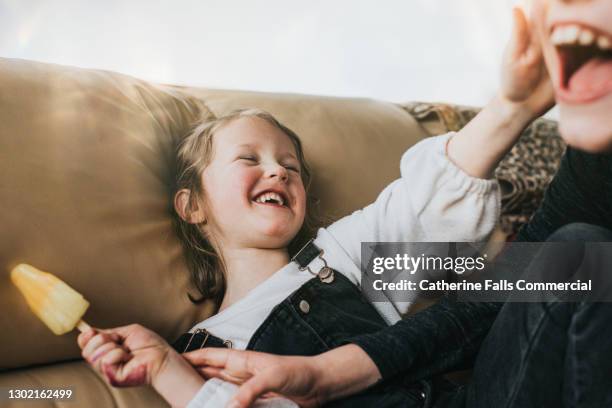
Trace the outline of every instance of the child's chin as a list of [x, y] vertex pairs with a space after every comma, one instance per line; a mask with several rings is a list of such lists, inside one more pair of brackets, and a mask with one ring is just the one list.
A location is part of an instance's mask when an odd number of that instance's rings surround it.
[[612, 153], [612, 120], [611, 116], [603, 117], [595, 117], [587, 115], [577, 115], [573, 117], [561, 114], [560, 133], [567, 144], [575, 148], [591, 153]]
[[264, 246], [270, 248], [284, 248], [288, 246], [291, 240], [295, 234], [292, 234], [289, 230], [288, 232], [285, 225], [281, 227], [273, 228], [268, 228], [263, 231], [262, 238], [264, 242]]

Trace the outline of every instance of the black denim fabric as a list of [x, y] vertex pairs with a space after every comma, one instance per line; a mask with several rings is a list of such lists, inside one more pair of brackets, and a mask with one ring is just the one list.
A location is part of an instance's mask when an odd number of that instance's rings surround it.
[[[311, 279], [276, 307], [251, 338], [247, 349], [285, 355], [316, 355], [351, 342], [357, 336], [366, 333], [375, 333], [388, 326], [374, 307], [363, 295], [360, 290], [343, 275], [336, 272], [333, 283], [323, 283], [317, 278]], [[427, 381], [413, 382], [400, 377], [382, 383], [362, 393], [327, 404], [331, 407], [373, 406], [378, 407], [422, 407], [428, 405], [428, 397], [440, 381]]]
[[[489, 334], [484, 341], [475, 364], [472, 381], [464, 390], [467, 407], [582, 407], [612, 407], [612, 303], [593, 302], [568, 303], [564, 302], [544, 303], [506, 303], [502, 308]], [[576, 223], [561, 228], [549, 237], [548, 241], [595, 242], [612, 242], [612, 231], [598, 226]], [[610, 292], [609, 286], [598, 289]]]
[[304, 284], [295, 292], [274, 308], [270, 315], [253, 335], [247, 347], [249, 349], [284, 355], [298, 354], [305, 355], [315, 355], [350, 342], [353, 337], [360, 334], [376, 332], [388, 326], [374, 307], [350, 281], [342, 274], [335, 272], [333, 283], [324, 283], [315, 277]]
[[[342, 274], [335, 272], [333, 283], [323, 283], [316, 276], [304, 284], [275, 308], [253, 335], [246, 349], [283, 355], [299, 355], [312, 356], [349, 343], [358, 335], [377, 332], [388, 326], [374, 307], [352, 283]], [[359, 394], [327, 404], [336, 408], [361, 406], [368, 407], [428, 407], [434, 387], [449, 387], [443, 380], [412, 382], [399, 377], [381, 383]], [[184, 333], [173, 345], [180, 353], [205, 347], [222, 345], [223, 340], [210, 334], [205, 344], [201, 343], [205, 336], [197, 334], [186, 349], [186, 344], [193, 335]]]
[[[441, 302], [382, 331], [358, 337], [353, 341], [364, 349], [378, 366], [385, 379], [399, 377], [414, 381], [455, 369], [468, 367], [475, 363], [472, 379], [469, 384], [456, 390], [432, 395], [436, 407], [468, 407], [472, 408], [505, 407], [612, 407], [612, 303], [508, 303], [504, 304], [472, 303], [454, 303], [445, 298]], [[612, 232], [598, 226], [577, 223], [563, 227], [549, 237], [549, 241], [612, 242]], [[503, 256], [517, 256], [510, 251]], [[524, 267], [531, 260], [523, 260]]]

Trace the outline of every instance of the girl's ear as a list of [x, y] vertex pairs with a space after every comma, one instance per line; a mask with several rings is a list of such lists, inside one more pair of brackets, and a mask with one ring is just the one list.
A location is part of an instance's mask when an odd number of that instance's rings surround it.
[[203, 207], [198, 204], [196, 199], [193, 202], [196, 208], [191, 208], [190, 202], [191, 192], [189, 189], [181, 189], [174, 195], [174, 207], [176, 212], [183, 221], [193, 224], [198, 224], [205, 223], [206, 219]]

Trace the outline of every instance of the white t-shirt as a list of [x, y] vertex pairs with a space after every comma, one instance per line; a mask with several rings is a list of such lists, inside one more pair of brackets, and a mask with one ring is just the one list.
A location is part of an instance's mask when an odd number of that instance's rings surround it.
[[[423, 140], [405, 152], [400, 162], [401, 177], [388, 185], [380, 194], [375, 202], [349, 215], [318, 231], [315, 244], [324, 251], [324, 257], [330, 267], [343, 274], [353, 283], [360, 287], [361, 273], [361, 242], [473, 242], [484, 241], [493, 230], [500, 214], [500, 201], [498, 184], [494, 179], [488, 180], [471, 177], [449, 160], [446, 155], [446, 145], [452, 133], [444, 135]], [[192, 330], [204, 328], [214, 335], [225, 340], [231, 340], [234, 348], [244, 349], [254, 333], [274, 308], [313, 276], [307, 271], [300, 271], [296, 262], [290, 262], [248, 293], [245, 297], [217, 314], [195, 325]], [[227, 392], [217, 389], [219, 383], [209, 381], [190, 403], [189, 407], [212, 406], [221, 406], [229, 400], [233, 386], [224, 388]], [[411, 302], [394, 302], [390, 298], [388, 302], [373, 302], [374, 306], [389, 324], [395, 323], [411, 306]], [[316, 258], [310, 264], [312, 271], [318, 271], [322, 265], [322, 261]], [[215, 396], [214, 401], [210, 399], [211, 394]]]

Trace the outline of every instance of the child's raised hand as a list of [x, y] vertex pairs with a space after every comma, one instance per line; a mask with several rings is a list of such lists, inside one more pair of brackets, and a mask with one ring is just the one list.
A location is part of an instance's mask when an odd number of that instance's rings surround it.
[[535, 117], [544, 113], [554, 105], [554, 96], [553, 87], [544, 64], [541, 46], [532, 27], [521, 9], [516, 6], [513, 10], [513, 27], [511, 39], [506, 47], [502, 67], [501, 93], [504, 98], [513, 103], [519, 103], [528, 109]]

